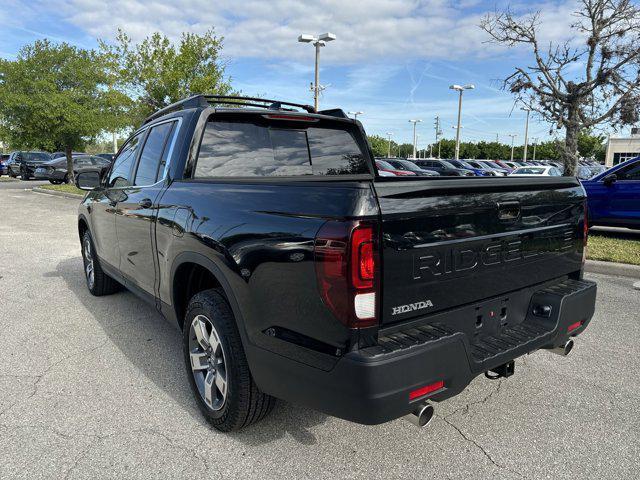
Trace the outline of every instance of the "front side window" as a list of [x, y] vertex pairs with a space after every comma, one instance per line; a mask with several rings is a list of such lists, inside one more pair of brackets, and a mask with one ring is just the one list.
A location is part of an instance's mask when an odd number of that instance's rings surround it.
[[627, 180], [636, 181], [640, 180], [640, 162], [636, 163], [628, 166], [622, 169], [618, 175], [620, 180]]
[[115, 158], [112, 170], [109, 176], [108, 186], [112, 188], [118, 188], [130, 186], [132, 185], [132, 168], [136, 158], [142, 134], [142, 132], [131, 139], [117, 157]]
[[139, 160], [134, 184], [138, 186], [150, 185], [155, 184], [160, 174], [161, 164], [166, 162], [165, 156], [168, 152], [167, 142], [173, 129], [175, 122], [166, 122], [151, 128], [144, 145]]
[[346, 131], [337, 129], [312, 127], [295, 129], [247, 122], [209, 122], [204, 133], [195, 170], [195, 178], [218, 177], [257, 177], [354, 174], [369, 173], [363, 154], [353, 137]]

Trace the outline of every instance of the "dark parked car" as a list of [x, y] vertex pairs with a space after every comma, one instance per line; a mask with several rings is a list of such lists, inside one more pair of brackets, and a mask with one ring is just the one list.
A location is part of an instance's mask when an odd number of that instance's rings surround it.
[[1, 154], [0, 157], [0, 176], [3, 175], [8, 175], [8, 162], [10, 155], [11, 154]]
[[514, 359], [542, 348], [568, 355], [575, 336], [585, 331], [594, 311], [596, 285], [582, 278], [586, 238], [584, 190], [575, 178], [461, 180], [449, 177], [378, 177], [362, 126], [337, 109], [317, 112], [312, 107], [254, 98], [195, 96], [167, 107], [151, 117], [128, 139], [104, 177], [95, 172], [79, 172], [76, 183], [89, 191], [79, 207], [78, 225], [87, 287], [93, 295], [106, 295], [124, 285], [182, 328], [182, 347], [190, 385], [203, 416], [217, 429], [227, 431], [244, 427], [266, 416], [277, 397], [359, 423], [377, 424], [403, 416], [424, 427], [433, 414], [433, 404], [459, 394], [476, 376], [507, 377], [514, 373]]
[[[52, 153], [50, 156], [51, 159], [61, 158], [62, 157], [66, 157], [66, 153], [63, 151], [59, 151]], [[72, 152], [72, 156], [81, 155], [87, 155], [83, 152]]]
[[115, 155], [114, 153], [99, 153], [95, 155], [109, 161], [110, 162], [114, 159]]
[[9, 172], [8, 171], [9, 176], [14, 177], [20, 176], [22, 180], [28, 180], [33, 177], [35, 169], [41, 164], [49, 160], [50, 160], [50, 154], [45, 152], [17, 151], [12, 153], [8, 162]]
[[598, 225], [607, 226], [615, 226], [640, 229], [640, 157], [619, 164], [589, 180], [581, 181], [587, 193], [588, 207], [588, 217], [590, 226]]
[[[67, 161], [66, 157], [54, 159], [44, 163], [36, 168], [34, 174], [34, 178], [39, 179], [48, 180], [53, 184], [69, 183], [69, 177], [67, 167]], [[111, 162], [103, 158], [97, 156], [83, 155], [78, 155], [73, 157], [74, 171], [74, 175], [81, 171], [88, 169], [103, 169], [109, 167]]]
[[385, 158], [383, 160], [393, 166], [397, 170], [414, 172], [413, 173], [418, 176], [439, 176], [439, 173], [432, 170], [425, 169], [420, 167], [414, 160], [409, 160], [390, 158]]
[[474, 176], [473, 172], [462, 168], [457, 168], [452, 164], [445, 160], [431, 159], [417, 159], [413, 161], [421, 168], [432, 170], [443, 176]]

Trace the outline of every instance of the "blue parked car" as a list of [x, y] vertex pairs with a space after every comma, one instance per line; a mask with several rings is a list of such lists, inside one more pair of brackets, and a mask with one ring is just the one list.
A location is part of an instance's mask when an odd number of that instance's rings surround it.
[[458, 160], [448, 159], [447, 161], [453, 165], [457, 168], [465, 169], [471, 171], [477, 176], [491, 176], [488, 172], [480, 168], [476, 168], [472, 166], [464, 160]]
[[640, 229], [640, 156], [620, 164], [588, 180], [581, 181], [587, 193], [588, 213], [589, 225], [615, 226]]

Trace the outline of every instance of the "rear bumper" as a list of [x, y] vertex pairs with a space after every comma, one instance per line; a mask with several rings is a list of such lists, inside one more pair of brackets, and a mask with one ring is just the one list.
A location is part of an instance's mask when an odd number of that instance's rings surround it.
[[[472, 343], [468, 334], [453, 331], [441, 324], [414, 325], [406, 331], [397, 331], [379, 339], [379, 345], [348, 353], [340, 359], [330, 371], [324, 371], [260, 349], [252, 349], [249, 358], [252, 372], [260, 389], [276, 397], [304, 405], [337, 417], [364, 424], [377, 424], [392, 420], [410, 413], [416, 404], [426, 400], [441, 401], [460, 393], [475, 377], [525, 354], [543, 348], [553, 348], [564, 344], [570, 337], [580, 334], [591, 320], [595, 306], [596, 284], [588, 281], [567, 280], [534, 292], [525, 318], [491, 335], [475, 337]], [[444, 380], [444, 388], [410, 402], [409, 393], [415, 389]], [[540, 316], [539, 306], [550, 306], [549, 316]]]

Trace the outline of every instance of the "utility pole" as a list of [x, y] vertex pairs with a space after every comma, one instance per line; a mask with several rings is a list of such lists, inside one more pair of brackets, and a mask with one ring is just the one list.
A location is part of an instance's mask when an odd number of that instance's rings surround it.
[[357, 120], [358, 115], [361, 115], [365, 113], [361, 111], [356, 111], [354, 112], [348, 112], [348, 114], [353, 115], [354, 115], [354, 120]]
[[536, 159], [536, 150], [538, 138], [532, 138], [533, 144], [533, 161], [537, 160]]
[[529, 120], [531, 109], [525, 107], [524, 111], [526, 111], [526, 120], [525, 131], [524, 146], [523, 161], [527, 161], [528, 138]]
[[511, 137], [512, 142], [511, 143], [511, 161], [515, 160], [514, 159], [514, 140], [517, 136], [517, 134], [510, 134], [507, 136]]
[[449, 87], [452, 90], [459, 92], [458, 113], [457, 128], [456, 135], [455, 156], [455, 160], [459, 160], [460, 137], [461, 123], [462, 101], [463, 94], [464, 90], [470, 90], [476, 87], [472, 84], [465, 85], [463, 86], [454, 84]]
[[113, 153], [116, 154], [117, 154], [118, 149], [117, 144], [117, 139], [115, 130], [112, 134], [113, 146]]
[[499, 133], [496, 133], [496, 143], [499, 143]]
[[388, 153], [387, 157], [390, 158], [391, 158], [391, 138], [393, 134], [391, 132], [387, 132], [386, 134], [388, 137]]
[[421, 123], [423, 121], [418, 119], [417, 119], [413, 119], [408, 121], [413, 124], [413, 158], [416, 158], [417, 134], [416, 131], [416, 127], [417, 123]]
[[331, 33], [326, 33], [316, 36], [307, 34], [303, 34], [298, 37], [298, 42], [307, 43], [312, 43], [315, 48], [315, 80], [314, 85], [311, 86], [314, 94], [314, 107], [316, 111], [318, 111], [319, 105], [319, 94], [322, 88], [319, 82], [319, 64], [320, 48], [325, 46], [327, 42], [335, 40], [336, 36]]

